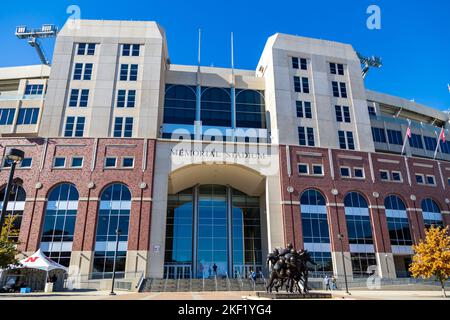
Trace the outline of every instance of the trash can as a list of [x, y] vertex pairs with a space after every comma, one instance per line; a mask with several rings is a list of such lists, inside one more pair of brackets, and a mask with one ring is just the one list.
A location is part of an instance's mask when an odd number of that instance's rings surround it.
[[46, 283], [45, 288], [45, 293], [52, 293], [53, 291], [53, 285], [55, 284], [48, 282], [50, 283]]

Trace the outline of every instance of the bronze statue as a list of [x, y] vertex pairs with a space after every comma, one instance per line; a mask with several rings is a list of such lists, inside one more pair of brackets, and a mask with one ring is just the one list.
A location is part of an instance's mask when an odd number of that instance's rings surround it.
[[281, 249], [274, 249], [273, 252], [268, 254], [266, 262], [270, 271], [270, 277], [269, 282], [266, 288], [267, 292], [272, 292], [273, 288], [277, 293], [279, 289], [286, 285], [286, 291], [291, 293], [295, 292], [307, 294], [309, 290], [308, 283], [308, 270], [307, 263], [316, 264], [311, 258], [307, 250], [302, 250], [296, 251], [292, 244], [288, 244], [287, 248]]

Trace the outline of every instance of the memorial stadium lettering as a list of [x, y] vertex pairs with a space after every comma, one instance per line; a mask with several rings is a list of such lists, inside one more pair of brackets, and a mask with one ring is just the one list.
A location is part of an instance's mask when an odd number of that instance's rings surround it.
[[187, 157], [201, 157], [224, 158], [229, 158], [252, 159], [264, 159], [268, 154], [262, 153], [240, 152], [221, 152], [213, 150], [212, 151], [204, 150], [199, 150], [177, 149], [172, 149], [171, 152], [172, 156]]

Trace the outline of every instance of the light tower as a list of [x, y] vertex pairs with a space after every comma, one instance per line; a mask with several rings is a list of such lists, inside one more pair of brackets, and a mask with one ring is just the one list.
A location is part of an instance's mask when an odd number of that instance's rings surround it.
[[382, 59], [379, 57], [371, 56], [373, 57], [366, 57], [359, 53], [357, 53], [358, 57], [360, 60], [362, 68], [362, 73], [363, 79], [365, 79], [370, 69], [370, 67], [376, 68], [380, 68], [382, 65]]
[[46, 65], [50, 65], [50, 63], [45, 56], [42, 47], [40, 39], [45, 38], [52, 38], [56, 37], [58, 33], [58, 29], [55, 25], [45, 24], [39, 29], [30, 29], [26, 26], [20, 26], [16, 28], [15, 35], [20, 39], [27, 39], [29, 44], [34, 47], [37, 52], [42, 63]]

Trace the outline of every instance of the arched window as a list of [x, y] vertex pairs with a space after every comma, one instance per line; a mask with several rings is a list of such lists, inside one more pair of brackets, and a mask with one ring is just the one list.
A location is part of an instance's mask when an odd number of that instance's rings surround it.
[[[124, 277], [128, 239], [129, 224], [131, 205], [131, 194], [129, 189], [126, 185], [118, 183], [111, 185], [104, 190], [101, 195], [97, 226], [95, 252], [93, 268], [93, 278], [112, 278], [114, 259], [115, 254], [117, 255], [116, 266], [116, 276], [120, 277]], [[115, 250], [117, 237], [116, 230], [120, 229], [119, 246], [117, 253]]]
[[[14, 186], [12, 189], [8, 200], [9, 200], [7, 207], [6, 217], [13, 217], [14, 221], [13, 222], [13, 230], [8, 230], [8, 239], [13, 240], [11, 241], [17, 242], [19, 236], [18, 232], [20, 229], [24, 210], [26, 198], [26, 194], [24, 189], [20, 186]], [[5, 192], [5, 187], [0, 192], [0, 210], [2, 209]]]
[[236, 126], [239, 128], [255, 128], [262, 129], [266, 128], [265, 106], [264, 95], [263, 91], [252, 90], [244, 89], [246, 90], [238, 89], [236, 92]]
[[167, 85], [166, 88], [165, 98], [164, 113], [164, 123], [171, 124], [184, 124], [193, 125], [195, 120], [196, 112], [196, 89], [194, 86], [176, 85]]
[[224, 88], [202, 87], [201, 106], [201, 117], [202, 125], [208, 126], [231, 127], [231, 97], [229, 88]]
[[322, 277], [324, 273], [331, 274], [333, 270], [332, 265], [330, 242], [329, 230], [327, 218], [327, 210], [325, 197], [318, 191], [313, 189], [309, 189], [304, 191], [300, 198], [301, 208], [301, 213], [303, 237], [305, 249], [309, 251], [313, 260], [319, 265], [315, 266], [310, 266], [312, 271], [322, 273], [314, 275]]
[[73, 185], [65, 183], [53, 188], [48, 197], [47, 205], [45, 215], [43, 231], [41, 241], [41, 248], [46, 255], [56, 262], [67, 267], [69, 266], [75, 227], [79, 195], [77, 190]]
[[369, 266], [376, 264], [370, 218], [368, 205], [366, 200], [359, 192], [351, 192], [344, 197], [344, 202], [347, 225], [348, 233], [348, 238], [350, 245], [353, 275], [356, 277], [367, 276], [367, 271]]
[[412, 241], [408, 218], [405, 204], [397, 195], [391, 195], [385, 198], [385, 204], [387, 221], [390, 237], [391, 245], [399, 245], [403, 246], [408, 245], [412, 245]]
[[443, 226], [443, 220], [440, 208], [438, 204], [433, 200], [429, 198], [427, 198], [423, 200], [421, 205], [425, 228], [428, 228], [432, 226], [432, 225], [437, 226]]

